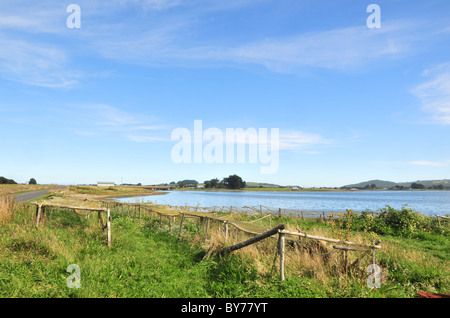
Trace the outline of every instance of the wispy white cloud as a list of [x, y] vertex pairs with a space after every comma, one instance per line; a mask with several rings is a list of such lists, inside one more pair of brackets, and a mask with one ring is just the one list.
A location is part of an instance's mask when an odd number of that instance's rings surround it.
[[77, 83], [77, 80], [82, 74], [78, 71], [69, 70], [67, 66], [67, 56], [63, 50], [56, 46], [43, 44], [20, 40], [12, 40], [0, 35], [0, 76], [7, 79], [32, 85], [48, 87], [68, 87]]
[[362, 26], [353, 27], [314, 32], [283, 38], [269, 39], [241, 46], [231, 50], [230, 55], [238, 61], [261, 64], [274, 71], [288, 71], [294, 68], [305, 66], [334, 69], [345, 69], [360, 66], [384, 58], [396, 57], [407, 52], [414, 39], [404, 36], [409, 24], [402, 22], [386, 22], [382, 29], [374, 31]]
[[180, 0], [119, 0], [119, 3], [123, 5], [128, 5], [130, 4], [139, 6], [146, 10], [162, 10], [178, 6], [184, 2]]
[[450, 160], [446, 160], [448, 161], [435, 162], [437, 161], [413, 161], [405, 162], [404, 164], [410, 165], [429, 166], [434, 167], [438, 167], [450, 165]]
[[[54, 0], [43, 0], [36, 4], [20, 0], [0, 4], [0, 76], [32, 85], [55, 87], [70, 87], [87, 74], [70, 70], [70, 66], [79, 61], [63, 47], [67, 42], [59, 37], [63, 35], [69, 37], [72, 46], [83, 50], [83, 55], [99, 57], [114, 61], [154, 67], [163, 66], [204, 67], [216, 66], [243, 67], [260, 66], [275, 72], [296, 72], [306, 67], [345, 70], [367, 65], [375, 61], [401, 57], [411, 52], [418, 42], [427, 38], [427, 31], [420, 31], [423, 24], [416, 21], [384, 21], [381, 29], [368, 29], [365, 25], [354, 26], [265, 38], [260, 36], [223, 40], [203, 31], [211, 26], [211, 14], [257, 6], [268, 0], [242, 0], [218, 1], [195, 0], [191, 1], [171, 0], [112, 0], [106, 4], [83, 0], [77, 2], [82, 9], [82, 25], [79, 31], [68, 30], [65, 24], [67, 16], [64, 5]], [[50, 35], [46, 37], [29, 36], [39, 34]]]
[[445, 125], [450, 125], [450, 62], [448, 63], [442, 64], [434, 68], [424, 71], [424, 75], [431, 78], [429, 80], [421, 84], [413, 89], [412, 93], [419, 98], [422, 104], [422, 109], [431, 115], [433, 121]]
[[407, 53], [417, 38], [409, 36], [410, 24], [404, 21], [385, 22], [383, 28], [375, 31], [363, 26], [335, 29], [291, 36], [256, 40], [251, 43], [236, 43], [224, 45], [219, 45], [210, 39], [195, 43], [185, 42], [183, 34], [192, 25], [190, 20], [178, 20], [175, 24], [163, 26], [156, 26], [150, 31], [124, 37], [120, 34], [115, 33], [115, 39], [102, 38], [96, 44], [97, 48], [105, 57], [123, 61], [154, 66], [163, 63], [180, 64], [194, 66], [223, 65], [259, 65], [267, 68], [275, 72], [296, 72], [301, 66], [342, 70], [362, 66], [374, 61], [387, 58], [396, 58]]
[[421, 166], [434, 167], [438, 167], [449, 166], [450, 164], [450, 160], [435, 161], [421, 160], [413, 160], [411, 161], [396, 161], [380, 162], [376, 162], [376, 164], [391, 165], [412, 166]]
[[[280, 134], [280, 150], [298, 150], [307, 149], [314, 146], [321, 145], [328, 145], [333, 144], [331, 140], [327, 139], [320, 135], [315, 133], [311, 133], [300, 131], [293, 130], [289, 131], [282, 131]], [[312, 151], [311, 149], [307, 151]]]
[[134, 112], [126, 111], [114, 106], [103, 104], [86, 104], [82, 105], [77, 105], [58, 110], [59, 118], [62, 118], [69, 123], [65, 126], [75, 134], [86, 137], [109, 137], [127, 140], [134, 142], [142, 142], [165, 141], [170, 140], [170, 128], [166, 125], [160, 124], [158, 120], [150, 115]]

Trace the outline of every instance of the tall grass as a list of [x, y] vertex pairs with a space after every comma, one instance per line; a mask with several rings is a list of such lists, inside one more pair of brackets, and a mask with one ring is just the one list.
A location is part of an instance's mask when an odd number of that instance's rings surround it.
[[0, 224], [6, 224], [10, 222], [13, 216], [15, 207], [15, 199], [4, 192], [0, 192]]
[[[310, 240], [303, 240], [302, 244], [286, 244], [286, 281], [279, 282], [279, 257], [276, 253], [277, 239], [268, 239], [221, 257], [214, 252], [252, 237], [230, 226], [229, 237], [225, 238], [222, 224], [211, 221], [207, 237], [203, 226], [195, 219], [185, 218], [183, 225], [183, 236], [179, 238], [179, 219], [170, 230], [168, 221], [164, 219], [161, 227], [158, 218], [148, 216], [137, 219], [118, 209], [112, 208], [112, 248], [106, 248], [106, 234], [93, 217], [88, 219], [72, 212], [58, 209], [50, 210], [38, 229], [35, 224], [34, 207], [20, 204], [14, 206], [15, 212], [8, 222], [0, 225], [0, 297], [175, 297], [180, 298], [205, 297], [414, 297], [417, 290], [449, 293], [449, 237], [438, 233], [419, 239], [401, 236], [382, 236], [382, 249], [377, 251], [376, 261], [382, 268], [382, 286], [378, 289], [371, 289], [366, 285], [367, 274], [364, 269], [371, 259], [367, 258], [360, 264], [360, 270], [343, 271], [341, 251], [336, 251], [324, 257], [322, 250]], [[286, 216], [273, 218], [272, 227], [283, 222], [289, 230], [299, 229], [312, 235], [331, 237], [339, 231], [343, 237], [355, 242], [366, 242], [370, 235], [362, 230], [350, 230], [350, 224], [346, 220], [336, 221], [309, 220]], [[81, 289], [71, 289], [66, 286], [66, 280], [70, 274], [65, 271], [69, 264], [78, 264], [81, 269]], [[260, 216], [235, 215], [242, 221], [253, 219]], [[359, 227], [361, 220], [350, 216], [352, 227]], [[348, 254], [348, 262], [353, 261], [357, 254]], [[260, 223], [269, 227], [269, 219], [263, 219]]]

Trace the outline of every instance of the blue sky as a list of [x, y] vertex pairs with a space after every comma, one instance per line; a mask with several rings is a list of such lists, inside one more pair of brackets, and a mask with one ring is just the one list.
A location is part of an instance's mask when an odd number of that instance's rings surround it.
[[[80, 184], [107, 181], [152, 184], [191, 179], [201, 181], [236, 174], [249, 181], [306, 186], [338, 186], [373, 179], [404, 181], [450, 178], [450, 2], [446, 0], [422, 1], [359, 1], [185, 0], [150, 0], [70, 1], [43, 0], [39, 1], [1, 1], [0, 7], [0, 174], [23, 183], [33, 177], [41, 183]], [[175, 164], [170, 155], [175, 144], [170, 135], [178, 126], [193, 130], [194, 120], [201, 120], [204, 128], [217, 128], [225, 132], [226, 128], [278, 128], [280, 133], [279, 170], [272, 174], [260, 174], [261, 163]], [[81, 28], [67, 28], [67, 5], [76, 3], [81, 10]], [[368, 28], [366, 7], [373, 3], [380, 6], [381, 28]]]

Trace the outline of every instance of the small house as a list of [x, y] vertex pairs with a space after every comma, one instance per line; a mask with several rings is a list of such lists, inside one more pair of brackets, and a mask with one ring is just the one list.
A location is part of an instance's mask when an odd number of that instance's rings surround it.
[[102, 187], [113, 187], [115, 186], [115, 182], [103, 182], [99, 181], [98, 183], [97, 181], [97, 186]]

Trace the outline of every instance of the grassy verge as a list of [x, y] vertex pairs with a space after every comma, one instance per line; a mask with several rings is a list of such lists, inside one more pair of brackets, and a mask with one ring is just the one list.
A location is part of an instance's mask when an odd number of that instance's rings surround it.
[[[275, 255], [276, 240], [266, 240], [223, 257], [218, 257], [214, 252], [220, 248], [244, 240], [246, 235], [230, 232], [230, 239], [225, 239], [218, 229], [211, 225], [210, 234], [205, 241], [202, 228], [196, 221], [186, 219], [182, 238], [178, 239], [178, 231], [170, 232], [168, 223], [164, 221], [161, 228], [158, 220], [147, 218], [135, 219], [112, 209], [112, 249], [106, 248], [106, 233], [102, 231], [95, 218], [84, 218], [72, 212], [55, 209], [49, 212], [47, 217], [37, 230], [34, 223], [34, 208], [27, 204], [15, 205], [12, 217], [0, 225], [0, 297], [73, 297], [88, 298], [131, 297], [157, 298], [262, 297], [268, 298], [327, 297], [415, 297], [418, 290], [441, 293], [449, 293], [449, 261], [450, 257], [448, 229], [422, 228], [410, 231], [398, 229], [390, 231], [389, 223], [377, 224], [373, 220], [345, 215], [339, 221], [303, 220], [292, 217], [274, 217], [271, 222], [267, 219], [261, 221], [261, 225], [266, 226], [283, 223], [292, 229], [300, 228], [308, 233], [366, 242], [376, 235], [382, 239], [382, 249], [377, 252], [377, 262], [382, 268], [381, 288], [368, 288], [364, 263], [361, 269], [344, 274], [339, 265], [342, 261], [341, 254], [333, 253], [326, 266], [322, 258], [313, 253], [299, 253], [294, 248], [287, 247], [286, 280], [280, 283]], [[66, 270], [70, 264], [79, 265], [81, 288], [69, 288], [66, 283], [71, 274]], [[255, 220], [258, 216], [235, 215], [231, 217], [244, 221]]]
[[57, 187], [57, 185], [35, 185], [31, 184], [27, 185], [21, 184], [0, 184], [0, 194], [12, 194], [23, 193], [27, 192], [44, 190], [51, 189]]
[[84, 195], [85, 197], [108, 198], [130, 197], [137, 196], [143, 196], [160, 194], [164, 194], [164, 192], [159, 192], [147, 189], [142, 187], [122, 186], [107, 187], [89, 186], [70, 186], [65, 193], [72, 196], [80, 195]]

